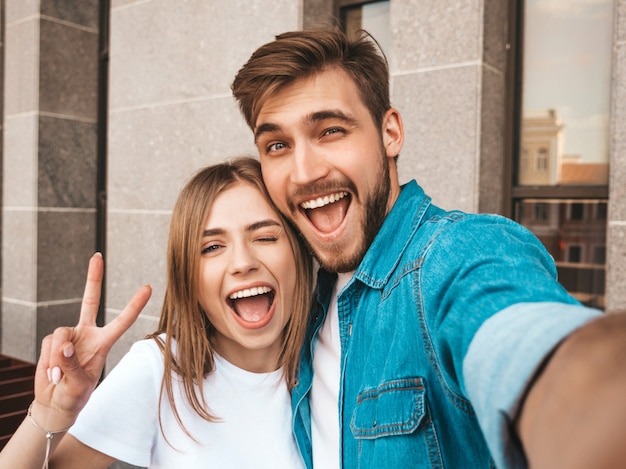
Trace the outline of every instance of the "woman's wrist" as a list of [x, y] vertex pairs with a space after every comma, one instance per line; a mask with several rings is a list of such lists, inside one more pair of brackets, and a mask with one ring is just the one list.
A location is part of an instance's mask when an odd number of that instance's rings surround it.
[[77, 414], [67, 413], [59, 411], [40, 403], [35, 399], [28, 408], [28, 417], [34, 425], [38, 427], [44, 432], [54, 434], [66, 432], [73, 424], [77, 418]]

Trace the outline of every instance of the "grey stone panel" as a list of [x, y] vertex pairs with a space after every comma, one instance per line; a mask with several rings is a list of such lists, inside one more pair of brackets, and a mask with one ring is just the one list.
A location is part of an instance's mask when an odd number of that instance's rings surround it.
[[303, 6], [303, 27], [304, 29], [319, 27], [325, 27], [338, 24], [338, 19], [334, 17], [334, 2], [330, 2], [326, 0], [305, 0], [302, 2]]
[[41, 351], [41, 343], [44, 337], [53, 333], [56, 328], [61, 327], [72, 327], [78, 324], [81, 302], [79, 298], [74, 301], [60, 304], [51, 304], [41, 303], [37, 305], [36, 342], [35, 344], [38, 357]]
[[39, 0], [5, 0], [5, 8], [6, 22], [10, 23], [21, 20], [27, 17], [36, 15], [39, 11]]
[[96, 218], [95, 211], [42, 211], [38, 212], [37, 243], [37, 303], [58, 300], [63, 300], [81, 298], [84, 290], [88, 262], [95, 249]]
[[93, 121], [97, 119], [98, 63], [98, 34], [58, 23], [42, 19], [40, 25], [40, 40], [39, 101], [40, 111], [76, 117]]
[[611, 147], [610, 175], [609, 190], [609, 215], [611, 220], [626, 221], [626, 42], [618, 46], [614, 53], [613, 94], [612, 98]]
[[230, 94], [230, 85], [237, 71], [258, 46], [273, 39], [276, 34], [301, 27], [299, 2], [288, 0], [232, 2], [221, 2], [217, 4], [203, 0], [190, 0], [185, 2], [155, 1], [131, 4], [127, 8], [113, 9], [111, 17], [111, 44], [110, 83], [111, 87], [110, 108], [114, 110], [121, 108], [144, 106], [156, 103], [195, 99], [209, 96]]
[[108, 219], [107, 247], [105, 260], [106, 276], [107, 307], [116, 310], [122, 310], [139, 287], [149, 283], [153, 289], [152, 297], [144, 310], [144, 315], [159, 316], [164, 295], [166, 279], [166, 250], [170, 219], [170, 213], [145, 213], [134, 211], [127, 212], [109, 212]]
[[2, 296], [21, 302], [36, 302], [36, 247], [37, 213], [31, 210], [4, 210], [2, 217]]
[[[125, 7], [130, 5], [131, 6], [135, 3], [139, 2], [137, 1], [139, 0], [111, 0], [111, 8], [112, 10]], [[146, 3], [143, 0], [142, 3]]]
[[41, 0], [40, 11], [42, 15], [49, 16], [64, 21], [84, 26], [89, 28], [98, 29], [99, 25], [99, 0]]
[[607, 302], [606, 307], [606, 312], [622, 311], [626, 309], [626, 223], [609, 223], [607, 237], [608, 241], [607, 258], [607, 272], [606, 295]]
[[626, 0], [615, 0], [615, 11], [617, 16], [616, 20], [616, 33], [615, 38], [616, 42], [626, 42]]
[[392, 105], [399, 109], [403, 117], [405, 136], [404, 146], [399, 158], [400, 181], [415, 178], [433, 198], [436, 203], [446, 208], [455, 208], [472, 212], [477, 211], [478, 173], [478, 151], [479, 147], [478, 122], [480, 117], [479, 100], [477, 92], [480, 75], [478, 66], [471, 65], [393, 77]]
[[37, 180], [36, 176], [37, 158], [36, 137], [38, 122], [37, 114], [28, 114], [10, 117], [4, 120], [3, 175], [3, 205], [11, 207], [33, 207], [37, 205]]
[[437, 67], [459, 62], [475, 61], [480, 58], [482, 11], [480, 2], [467, 0], [452, 2], [437, 0], [393, 0], [391, 7], [392, 34], [402, 39], [393, 41], [391, 62], [392, 70], [413, 70], [426, 67]]
[[482, 71], [480, 121], [480, 149], [479, 153], [480, 161], [478, 190], [479, 194], [479, 200], [478, 211], [482, 213], [502, 213], [503, 205], [504, 157], [505, 153], [504, 142], [505, 108], [506, 92], [503, 74], [483, 66]]
[[200, 167], [221, 161], [228, 157], [244, 154], [256, 155], [252, 133], [246, 126], [232, 98], [228, 96], [209, 100], [125, 111], [110, 114], [109, 153], [108, 169], [109, 173], [108, 205], [111, 210], [171, 210], [182, 186]]
[[17, 303], [6, 301], [2, 301], [2, 322], [0, 330], [2, 337], [2, 353], [28, 362], [34, 363], [37, 359], [37, 350], [34, 338], [36, 335], [36, 309], [34, 304], [22, 303]]
[[511, 3], [501, 0], [483, 0], [484, 15], [483, 30], [483, 61], [500, 71], [504, 72], [506, 68], [507, 55], [506, 42], [508, 31], [508, 8], [512, 8]]
[[93, 123], [71, 120], [62, 118], [41, 116], [39, 120], [39, 129], [38, 150], [39, 154], [38, 175], [38, 205], [44, 207], [95, 208], [97, 203], [97, 125]]
[[37, 48], [36, 40], [38, 32], [38, 20], [34, 17], [28, 20], [14, 24], [7, 24], [5, 31], [5, 56], [4, 97], [5, 115], [10, 115], [35, 111], [37, 104], [38, 85], [36, 82], [38, 57], [36, 56]]

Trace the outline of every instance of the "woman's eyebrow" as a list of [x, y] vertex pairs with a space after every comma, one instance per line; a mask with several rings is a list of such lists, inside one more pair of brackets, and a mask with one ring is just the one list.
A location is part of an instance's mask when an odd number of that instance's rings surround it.
[[[276, 220], [272, 219], [263, 219], [250, 224], [245, 227], [245, 231], [250, 232], [266, 227], [281, 227], [282, 229], [282, 224]], [[221, 235], [225, 234], [227, 230], [223, 228], [211, 228], [203, 231], [203, 237], [208, 237], [217, 235]]]
[[266, 227], [282, 227], [281, 223], [273, 219], [264, 219], [266, 220], [261, 220], [251, 224], [246, 227], [246, 231], [253, 231]]

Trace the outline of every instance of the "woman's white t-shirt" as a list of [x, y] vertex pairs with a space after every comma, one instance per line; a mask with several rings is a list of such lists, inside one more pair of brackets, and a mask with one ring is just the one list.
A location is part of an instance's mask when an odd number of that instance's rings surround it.
[[255, 373], [244, 371], [215, 354], [215, 369], [203, 382], [205, 397], [211, 412], [219, 421], [209, 422], [199, 417], [188, 404], [182, 387], [174, 380], [175, 405], [186, 428], [196, 441], [185, 434], [176, 420], [167, 398], [163, 396], [159, 423], [159, 396], [164, 367], [162, 354], [153, 339], [137, 342], [94, 392], [69, 433], [86, 445], [126, 463], [142, 467], [159, 468], [300, 468], [304, 467], [291, 430], [291, 406], [290, 395], [280, 370], [268, 373]]

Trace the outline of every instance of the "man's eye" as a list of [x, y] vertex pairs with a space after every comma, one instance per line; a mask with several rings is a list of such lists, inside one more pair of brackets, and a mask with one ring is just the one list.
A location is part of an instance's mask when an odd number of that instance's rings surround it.
[[331, 128], [324, 131], [324, 135], [331, 135], [340, 133], [344, 133], [344, 131], [343, 129], [338, 127], [333, 127], [335, 128]]
[[287, 146], [283, 143], [281, 142], [277, 142], [268, 146], [267, 149], [268, 152], [272, 152], [279, 151], [285, 148]]

